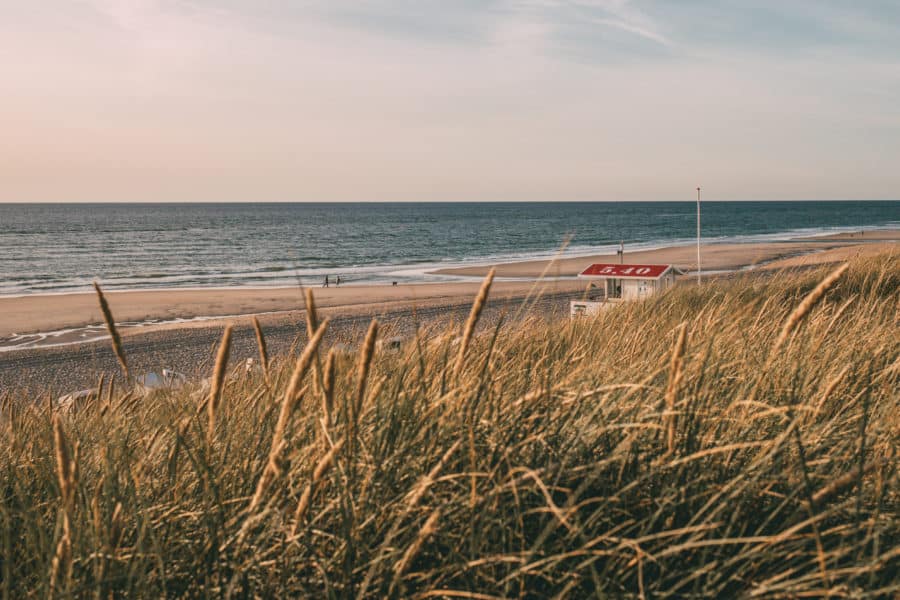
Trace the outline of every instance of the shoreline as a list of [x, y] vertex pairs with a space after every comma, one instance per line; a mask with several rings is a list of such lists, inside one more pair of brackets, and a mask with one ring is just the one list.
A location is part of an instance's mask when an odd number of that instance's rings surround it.
[[[395, 281], [403, 285], [415, 285], [466, 281], [465, 270], [489, 266], [525, 263], [543, 263], [559, 258], [559, 247], [547, 250], [519, 252], [400, 264], [360, 265], [343, 268], [335, 266], [301, 272], [296, 268], [274, 269], [286, 275], [270, 279], [241, 278], [240, 274], [255, 276], [256, 272], [223, 273], [194, 280], [155, 282], [154, 278], [136, 276], [125, 283], [120, 277], [101, 282], [106, 292], [205, 291], [239, 290], [258, 291], [317, 287], [325, 275], [342, 274], [345, 286], [373, 287], [388, 285]], [[811, 242], [867, 242], [900, 240], [900, 221], [877, 226], [796, 229], [777, 232], [702, 238], [703, 247], [717, 247], [728, 244], [740, 247], [775, 244], [803, 244]], [[10, 289], [0, 293], [0, 299], [66, 296], [93, 292], [92, 287], [86, 282], [91, 276], [80, 276], [80, 285], [73, 282], [30, 291]], [[627, 247], [626, 253], [667, 251], [677, 248], [695, 247], [695, 240], [688, 238], [670, 238], [635, 242]], [[574, 244], [566, 248], [564, 258], [573, 260], [615, 256], [619, 243], [610, 243], [585, 246]]]
[[[183, 373], [192, 381], [198, 381], [210, 373], [224, 325], [234, 324], [231, 365], [236, 365], [258, 354], [251, 318], [258, 316], [272, 356], [283, 356], [306, 338], [306, 317], [299, 288], [286, 290], [294, 304], [288, 310], [261, 312], [257, 305], [249, 304], [253, 310], [241, 315], [221, 315], [198, 319], [120, 328], [129, 365], [135, 374], [158, 372], [165, 367]], [[379, 319], [382, 340], [396, 335], [407, 340], [424, 326], [425, 338], [464, 323], [481, 281], [446, 284], [426, 284], [418, 286], [385, 286], [375, 298], [370, 287], [340, 288], [342, 298], [333, 294], [335, 288], [314, 291], [319, 317], [332, 319], [325, 346], [338, 345], [351, 352], [359, 343], [371, 319]], [[0, 393], [16, 390], [34, 394], [35, 400], [89, 388], [102, 376], [123, 383], [103, 325], [94, 325], [94, 339], [75, 339], [66, 344], [0, 351]], [[517, 319], [522, 317], [561, 318], [568, 314], [569, 300], [582, 297], [586, 286], [583, 279], [538, 281], [495, 281], [479, 329], [489, 328], [503, 318]], [[722, 274], [704, 273], [711, 280], [805, 268], [861, 256], [898, 253], [900, 247], [895, 242], [845, 244], [808, 254], [787, 254], [755, 270]], [[111, 292], [108, 298], [119, 323], [123, 309], [147, 308], [140, 303], [148, 296], [142, 292]], [[182, 310], [178, 294], [160, 291], [151, 293], [156, 303], [174, 311]], [[206, 310], [222, 297], [223, 293], [197, 297]], [[99, 316], [95, 295], [82, 293], [81, 301]], [[62, 302], [56, 311], [71, 319], [70, 303]], [[541, 297], [532, 302], [523, 300], [536, 292]], [[0, 303], [0, 322], [7, 318]], [[693, 278], [685, 276], [680, 285], [687, 285]], [[85, 331], [73, 329], [76, 336]], [[270, 290], [263, 291], [270, 300]], [[42, 306], [31, 306], [40, 312]], [[415, 287], [415, 297], [409, 296]]]
[[[336, 308], [345, 311], [376, 310], [381, 306], [432, 306], [470, 300], [478, 290], [481, 279], [493, 265], [497, 275], [492, 292], [495, 297], [523, 296], [543, 273], [546, 277], [539, 285], [545, 289], [571, 291], [585, 286], [576, 276], [586, 266], [595, 262], [619, 262], [615, 254], [590, 255], [439, 269], [430, 273], [452, 277], [455, 281], [422, 283], [352, 285], [313, 288], [318, 308]], [[254, 315], [268, 318], [296, 314], [304, 308], [302, 287], [175, 288], [105, 292], [123, 336], [138, 335], [152, 331], [185, 329], [211, 326], [218, 322], [248, 320]], [[0, 297], [0, 354], [90, 342], [106, 337], [95, 295], [92, 291]], [[766, 242], [709, 242], [704, 245], [701, 268], [710, 276], [750, 270], [786, 268], [846, 259], [852, 255], [876, 253], [895, 248], [900, 236], [900, 229], [866, 230], [859, 234], [844, 232], [825, 236]], [[677, 245], [625, 253], [625, 262], [673, 264], [689, 273], [697, 268], [694, 246]]]

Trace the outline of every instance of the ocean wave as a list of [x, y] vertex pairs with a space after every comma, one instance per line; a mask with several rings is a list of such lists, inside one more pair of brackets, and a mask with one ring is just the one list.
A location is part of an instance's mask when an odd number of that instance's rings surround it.
[[[398, 280], [405, 283], [459, 280], [456, 276], [435, 274], [440, 269], [548, 259], [558, 256], [568, 258], [601, 254], [615, 254], [619, 247], [617, 224], [581, 222], [578, 230], [590, 230], [591, 243], [573, 243], [560, 252], [561, 242], [540, 244], [550, 236], [542, 228], [534, 229], [541, 220], [533, 215], [521, 221], [513, 221], [507, 230], [499, 219], [495, 225], [497, 241], [483, 237], [450, 245], [453, 236], [441, 238], [442, 244], [428, 246], [429, 236], [439, 236], [441, 223], [426, 225], [434, 229], [409, 235], [406, 240], [395, 231], [379, 237], [354, 230], [355, 236], [344, 235], [352, 226], [346, 223], [332, 223], [333, 229], [326, 227], [312, 240], [279, 224], [277, 230], [254, 246], [244, 246], [254, 240], [252, 227], [241, 231], [230, 240], [214, 240], [196, 245], [196, 239], [116, 239], [114, 246], [121, 250], [109, 251], [110, 244], [78, 239], [58, 239], [49, 247], [31, 247], [11, 241], [0, 242], [0, 272], [0, 296], [20, 296], [90, 291], [93, 280], [99, 280], [105, 288], [116, 290], [246, 287], [278, 287], [319, 284], [326, 275], [354, 285], [380, 284]], [[889, 210], [880, 222], [857, 226], [787, 227], [780, 231], [728, 235], [713, 227], [704, 231], [704, 244], [800, 240], [831, 234], [882, 229], [900, 229], [900, 223]], [[664, 210], [651, 216], [644, 213], [630, 229], [622, 232], [627, 252], [695, 244], [695, 237], [671, 235], [664, 215], [688, 220], [689, 214]], [[115, 230], [125, 236], [153, 231], [174, 232], [171, 226], [136, 230]], [[183, 230], [210, 232], [212, 228], [184, 225]], [[742, 209], [744, 220], [758, 217], [757, 212]], [[645, 232], [657, 231], [652, 239], [634, 239]], [[394, 227], [388, 217], [382, 217], [381, 229]], [[519, 245], [543, 246], [516, 251], [508, 248]], [[463, 224], [450, 223], [443, 226], [464, 230]], [[2, 233], [27, 231], [16, 226]], [[577, 213], [578, 206], [565, 209]], [[85, 246], [96, 248], [86, 252]]]

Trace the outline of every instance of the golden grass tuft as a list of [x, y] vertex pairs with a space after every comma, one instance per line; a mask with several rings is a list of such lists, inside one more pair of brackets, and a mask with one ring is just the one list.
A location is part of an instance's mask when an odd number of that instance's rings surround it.
[[228, 324], [224, 329], [218, 350], [210, 385], [210, 392], [207, 401], [208, 423], [207, 429], [208, 443], [211, 446], [215, 437], [216, 419], [220, 401], [222, 396], [224, 382], [231, 345], [232, 331], [232, 325]]
[[374, 355], [375, 344], [378, 333], [379, 326], [377, 320], [372, 320], [367, 331], [362, 347], [361, 346], [357, 364], [356, 377], [357, 385], [353, 413], [353, 421], [357, 420], [364, 400], [369, 371], [371, 366], [371, 362]]
[[125, 378], [129, 379], [129, 372], [123, 345], [107, 300], [99, 284], [94, 281], [93, 285], [98, 297], [99, 304], [104, 321], [111, 338], [112, 347], [115, 355], [122, 369]]
[[326, 361], [323, 373], [323, 416], [325, 427], [329, 429], [333, 421], [334, 403], [334, 393], [336, 373], [336, 352], [332, 349], [327, 354]]
[[838, 280], [845, 273], [849, 267], [849, 263], [844, 263], [829, 274], [808, 294], [804, 298], [789, 316], [782, 327], [781, 332], [774, 345], [771, 352], [773, 356], [777, 353], [806, 315], [812, 310], [825, 294]]
[[[215, 453], [207, 452], [207, 429], [198, 417], [197, 385], [139, 398], [128, 385], [105, 383], [104, 402], [49, 417], [45, 394], [5, 396], [0, 441], [0, 595], [7, 597], [165, 597], [544, 598], [615, 597], [693, 598], [896, 597], [900, 531], [900, 483], [896, 436], [900, 426], [900, 341], [897, 335], [900, 256], [854, 260], [835, 277], [832, 267], [678, 286], [661, 297], [616, 306], [596, 318], [558, 319], [549, 311], [526, 321], [506, 317], [484, 297], [471, 326], [463, 367], [452, 335], [429, 339], [428, 331], [446, 331], [447, 322], [422, 324], [417, 341], [398, 352], [375, 353], [379, 325], [351, 332], [320, 323], [298, 356], [273, 358], [268, 384], [262, 371], [229, 378], [226, 422], [221, 401]], [[345, 368], [336, 350], [326, 356], [319, 391], [309, 376], [319, 351], [332, 342], [362, 343], [354, 365]], [[481, 328], [494, 330], [481, 344], [473, 335]]]
[[256, 338], [258, 350], [260, 358], [260, 364], [263, 371], [264, 377], [267, 382], [269, 381], [269, 359], [266, 341], [260, 324], [257, 318], [253, 317], [252, 321]]
[[294, 525], [292, 531], [292, 535], [296, 535], [297, 530], [308, 508], [313, 494], [321, 481], [334, 464], [335, 457], [342, 447], [344, 442], [340, 440], [322, 457], [316, 466], [310, 481], [304, 489], [294, 515]]
[[465, 361], [467, 351], [482, 312], [486, 304], [489, 293], [495, 274], [495, 269], [492, 268], [486, 276], [473, 303], [468, 319], [464, 327], [462, 339], [460, 343], [454, 370], [454, 377], [458, 377], [461, 371]]
[[271, 484], [282, 472], [279, 461], [286, 444], [284, 437], [288, 424], [301, 393], [300, 388], [303, 378], [309, 367], [328, 326], [327, 318], [319, 327], [314, 336], [310, 339], [301, 355], [297, 361], [287, 388], [284, 394], [277, 422], [272, 437], [270, 450], [263, 473], [259, 479], [252, 499], [248, 508], [248, 513], [252, 514], [260, 505], [266, 492]]
[[49, 596], [53, 597], [60, 575], [64, 576], [64, 589], [68, 589], [68, 584], [71, 578], [71, 560], [72, 530], [71, 525], [74, 515], [75, 501], [78, 479], [78, 450], [77, 445], [73, 453], [66, 438], [61, 419], [58, 415], [54, 415], [52, 421], [57, 468], [56, 473], [59, 486], [60, 502], [60, 512], [62, 524], [62, 533], [57, 543], [55, 552], [51, 564], [51, 569], [49, 581]]
[[678, 391], [684, 376], [683, 365], [688, 333], [688, 323], [684, 322], [678, 327], [676, 340], [671, 354], [669, 378], [665, 398], [665, 405], [667, 413], [667, 442], [668, 454], [673, 454], [675, 450], [676, 422], [676, 401]]
[[[315, 333], [318, 328], [319, 319], [313, 292], [311, 288], [304, 289], [304, 300], [306, 312], [307, 332], [307, 336], [311, 338]], [[314, 358], [314, 370], [313, 389], [314, 393], [318, 394], [321, 386], [321, 367], [319, 354], [317, 352]]]
[[57, 477], [60, 491], [61, 503], [66, 514], [70, 514], [73, 506], [77, 476], [77, 462], [74, 458], [66, 438], [61, 419], [58, 414], [53, 416], [53, 423], [54, 443], [56, 451]]
[[420, 551], [424, 543], [437, 529], [437, 525], [441, 512], [441, 508], [436, 508], [429, 516], [418, 532], [414, 541], [407, 549], [404, 553], [402, 557], [397, 563], [394, 568], [395, 577], [398, 578], [407, 570], [413, 560]]

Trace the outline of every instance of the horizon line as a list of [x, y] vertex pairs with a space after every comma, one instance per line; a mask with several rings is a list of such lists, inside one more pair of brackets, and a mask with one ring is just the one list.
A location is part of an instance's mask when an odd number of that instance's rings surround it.
[[[674, 203], [683, 202], [696, 203], [696, 198], [679, 199], [629, 200], [143, 200], [139, 201], [119, 200], [93, 200], [89, 201], [77, 200], [70, 201], [62, 200], [6, 201], [0, 199], [0, 205], [111, 205], [171, 205], [194, 204], [343, 204], [510, 204], [514, 203], [529, 204], [555, 204], [628, 203]], [[728, 199], [704, 198], [701, 203], [788, 202], [900, 202], [900, 198], [832, 198]]]

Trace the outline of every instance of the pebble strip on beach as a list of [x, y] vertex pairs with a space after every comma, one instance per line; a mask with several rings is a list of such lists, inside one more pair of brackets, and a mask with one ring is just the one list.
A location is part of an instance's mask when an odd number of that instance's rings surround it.
[[[5, 352], [0, 357], [0, 394], [9, 393], [21, 398], [32, 397], [36, 402], [95, 386], [101, 375], [115, 375], [117, 386], [123, 381], [108, 339], [88, 343], [41, 349]], [[133, 376], [169, 368], [182, 373], [193, 381], [208, 376], [222, 332], [222, 327], [194, 327], [148, 332], [124, 337], [125, 350]], [[470, 308], [469, 302], [415, 310], [406, 309], [348, 315], [332, 314], [325, 346], [337, 343], [355, 344], [364, 334], [369, 321], [376, 317], [384, 325], [382, 338], [393, 335], [407, 337], [412, 336], [417, 323], [437, 326], [464, 321]], [[305, 316], [303, 310], [262, 323], [270, 355], [275, 356], [287, 352], [295, 342], [304, 344], [306, 337]], [[258, 358], [258, 352], [253, 327], [248, 324], [234, 327], [230, 363], [232, 367], [249, 358]], [[578, 297], [577, 293], [544, 294], [530, 309], [530, 314], [558, 318], [567, 314], [569, 300]], [[522, 296], [490, 301], [483, 315], [480, 327], [490, 327], [503, 313], [514, 314], [522, 304]]]

